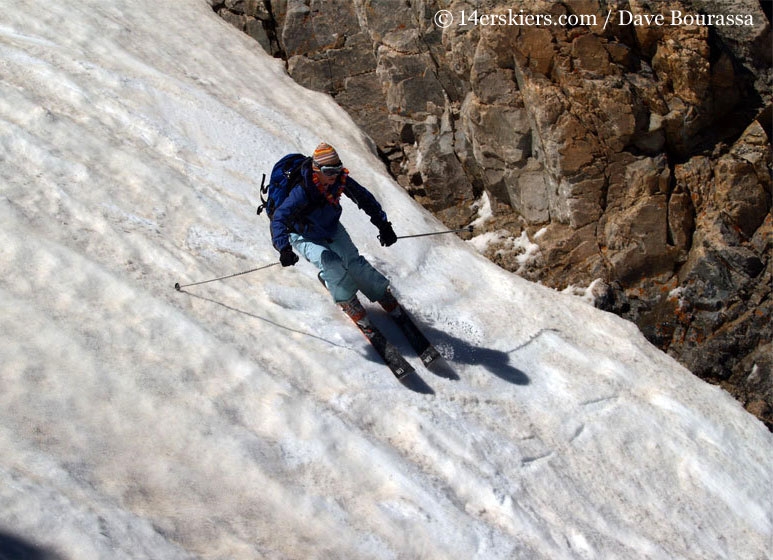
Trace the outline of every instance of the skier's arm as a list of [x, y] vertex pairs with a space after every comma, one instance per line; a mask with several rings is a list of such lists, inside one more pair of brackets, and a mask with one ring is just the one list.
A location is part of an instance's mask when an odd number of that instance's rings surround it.
[[282, 252], [290, 247], [289, 236], [294, 230], [294, 225], [306, 209], [310, 203], [305, 190], [302, 185], [296, 185], [290, 192], [288, 196], [274, 212], [271, 222], [271, 226], [272, 244], [277, 251]]
[[366, 189], [350, 177], [347, 176], [344, 193], [357, 204], [358, 208], [364, 210], [370, 217], [372, 222], [379, 230], [379, 240], [383, 246], [390, 246], [396, 242], [397, 238], [391, 224], [388, 220], [386, 214], [374, 196]]
[[366, 213], [370, 218], [371, 223], [380, 229], [388, 222], [387, 216], [378, 202], [372, 194], [353, 179], [347, 176], [344, 192], [348, 197], [356, 203], [358, 207]]

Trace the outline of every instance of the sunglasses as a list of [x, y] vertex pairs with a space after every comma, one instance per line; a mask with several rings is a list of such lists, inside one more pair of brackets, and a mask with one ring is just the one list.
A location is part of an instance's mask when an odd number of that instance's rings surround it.
[[342, 164], [337, 165], [332, 165], [320, 166], [319, 169], [321, 173], [327, 176], [336, 176], [340, 174], [344, 169]]

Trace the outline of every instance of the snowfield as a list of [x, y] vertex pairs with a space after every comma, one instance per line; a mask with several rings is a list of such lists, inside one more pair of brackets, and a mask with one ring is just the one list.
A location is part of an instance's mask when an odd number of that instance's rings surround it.
[[485, 261], [472, 245], [450, 235], [407, 239], [382, 249], [366, 216], [345, 202], [344, 222], [363, 253], [392, 280], [394, 291], [447, 358], [451, 371], [440, 377], [422, 368], [400, 334], [372, 304], [374, 319], [404, 351], [420, 375], [405, 387], [396, 381], [351, 322], [335, 307], [308, 262], [286, 270], [276, 267], [176, 292], [173, 283], [187, 284], [276, 262], [265, 216], [255, 216], [261, 174], [288, 151], [310, 152], [323, 139], [336, 147], [353, 176], [376, 194], [400, 235], [445, 229], [389, 179], [367, 140], [330, 98], [295, 86], [280, 63], [215, 15], [206, 0], [15, 0], [0, 10], [0, 545], [17, 538], [63, 559], [576, 559], [766, 559], [773, 549], [773, 436], [726, 393], [696, 378], [645, 340], [635, 326], [567, 295], [522, 280]]

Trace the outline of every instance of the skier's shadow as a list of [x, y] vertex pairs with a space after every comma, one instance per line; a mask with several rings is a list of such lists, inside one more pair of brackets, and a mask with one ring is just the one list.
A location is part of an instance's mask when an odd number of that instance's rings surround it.
[[[429, 368], [434, 375], [452, 380], [460, 380], [459, 376], [453, 368], [453, 364], [479, 365], [483, 367], [498, 377], [510, 383], [517, 385], [528, 385], [530, 381], [529, 377], [523, 372], [510, 364], [510, 357], [508, 353], [475, 345], [453, 336], [445, 332], [426, 325], [419, 325], [422, 331], [438, 350], [444, 358]], [[398, 328], [379, 313], [372, 313], [371, 316], [379, 329], [383, 331], [398, 347], [405, 355], [410, 356], [412, 352]], [[435, 393], [418, 374], [413, 374], [402, 380], [405, 386], [417, 392], [427, 394]], [[373, 349], [370, 359], [377, 361], [381, 360]]]
[[524, 372], [510, 364], [510, 358], [509, 353], [472, 344], [440, 330], [427, 326], [421, 328], [442, 354], [448, 353], [448, 362], [482, 366], [493, 374], [509, 383], [517, 385], [526, 385], [530, 384], [530, 379]]

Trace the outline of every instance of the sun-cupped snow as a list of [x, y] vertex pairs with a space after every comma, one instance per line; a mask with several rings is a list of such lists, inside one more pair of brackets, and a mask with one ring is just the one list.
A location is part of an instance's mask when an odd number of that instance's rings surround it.
[[422, 382], [399, 384], [321, 286], [312, 265], [278, 266], [177, 291], [173, 288], [275, 263], [266, 217], [255, 214], [261, 176], [286, 152], [310, 152], [320, 140], [334, 144], [352, 175], [380, 199], [399, 236], [445, 229], [390, 179], [368, 141], [330, 97], [295, 86], [280, 63], [215, 15], [206, 0], [62, 0], [55, 2], [16, 0], [0, 10], [0, 514], [0, 547], [33, 548], [67, 559], [419, 558], [423, 559], [600, 558], [767, 558], [773, 543], [773, 436], [724, 391], [704, 383], [648, 343], [633, 325], [573, 297], [524, 281], [484, 260], [472, 246], [452, 236], [410, 238], [384, 249], [366, 216], [346, 202], [343, 221], [364, 255], [390, 277], [394, 291], [447, 361], [452, 376], [427, 372], [383, 312], [368, 303], [375, 321], [409, 358]]

